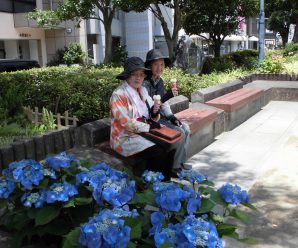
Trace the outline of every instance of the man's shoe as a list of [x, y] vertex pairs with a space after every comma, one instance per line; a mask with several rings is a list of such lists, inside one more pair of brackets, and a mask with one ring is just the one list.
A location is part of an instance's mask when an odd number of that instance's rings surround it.
[[172, 169], [171, 176], [173, 178], [179, 178], [179, 174], [181, 173], [181, 168], [174, 168], [176, 169]]
[[192, 169], [192, 165], [188, 163], [182, 163], [181, 166], [182, 169], [187, 170], [191, 170]]

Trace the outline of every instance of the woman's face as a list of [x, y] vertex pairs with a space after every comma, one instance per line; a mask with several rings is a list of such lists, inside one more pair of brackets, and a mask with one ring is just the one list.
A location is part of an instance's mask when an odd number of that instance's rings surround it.
[[151, 69], [153, 77], [160, 77], [163, 73], [165, 66], [165, 64], [164, 59], [158, 59], [151, 63]]
[[146, 75], [145, 76], [145, 71], [141, 69], [139, 69], [134, 71], [130, 74], [130, 75], [126, 80], [128, 84], [132, 87], [136, 89], [140, 88], [144, 79]]

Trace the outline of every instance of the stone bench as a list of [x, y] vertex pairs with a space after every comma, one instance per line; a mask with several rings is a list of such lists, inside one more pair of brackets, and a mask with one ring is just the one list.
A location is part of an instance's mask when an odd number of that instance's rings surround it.
[[264, 91], [262, 89], [250, 88], [252, 89], [243, 88], [224, 95], [207, 102], [205, 103], [214, 107], [219, 108], [225, 111], [225, 131], [231, 130], [249, 118], [260, 110], [262, 106], [263, 100]]
[[214, 126], [215, 120], [217, 117], [217, 111], [210, 109], [200, 109], [190, 108], [180, 112], [175, 115], [178, 119], [188, 124], [190, 129], [190, 141], [189, 148], [187, 152], [187, 156], [188, 158], [192, 156], [213, 142], [215, 137]]
[[195, 91], [196, 92], [191, 93], [191, 101], [192, 103], [199, 102], [204, 103], [213, 99], [242, 88], [242, 87], [247, 83], [240, 79], [235, 79], [235, 80], [225, 83], [213, 86]]
[[263, 106], [267, 104], [271, 101], [273, 100], [278, 101], [298, 101], [298, 81], [273, 81], [261, 80], [257, 80], [252, 82], [245, 85], [244, 88], [256, 88], [263, 89], [264, 91], [263, 102]]

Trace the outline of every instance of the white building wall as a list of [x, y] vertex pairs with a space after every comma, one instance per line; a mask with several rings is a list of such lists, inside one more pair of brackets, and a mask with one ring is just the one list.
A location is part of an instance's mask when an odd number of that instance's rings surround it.
[[152, 12], [147, 11], [140, 13], [130, 12], [125, 14], [125, 30], [126, 44], [129, 57], [134, 56], [138, 56], [145, 60], [146, 54], [149, 50], [153, 48], [153, 31]]
[[[38, 61], [42, 65], [46, 65], [47, 58], [46, 51], [45, 37], [45, 33], [43, 29], [33, 28], [15, 28], [14, 23], [13, 14], [0, 12], [0, 23], [5, 23], [5, 25], [1, 25], [0, 34], [0, 40], [4, 40], [6, 45], [4, 47], [9, 49], [8, 53], [6, 50], [6, 58], [19, 58], [18, 47], [18, 40], [39, 40], [41, 44], [41, 60]], [[14, 49], [13, 51], [10, 49]]]

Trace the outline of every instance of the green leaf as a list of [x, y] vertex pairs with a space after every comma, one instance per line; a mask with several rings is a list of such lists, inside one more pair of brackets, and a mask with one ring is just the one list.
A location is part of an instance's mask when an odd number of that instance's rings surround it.
[[212, 210], [216, 204], [213, 202], [209, 200], [211, 199], [202, 199], [201, 204], [200, 211], [199, 209], [198, 213], [204, 213], [208, 212]]
[[141, 238], [142, 230], [142, 218], [140, 217], [136, 218], [125, 218], [125, 224], [126, 224], [131, 228], [131, 232], [130, 236], [131, 240], [139, 239]]
[[93, 197], [76, 197], [78, 198], [74, 198], [76, 206], [77, 205], [87, 205], [91, 203], [93, 199], [91, 198]]
[[80, 247], [78, 242], [80, 235], [80, 227], [77, 227], [74, 229], [66, 235], [64, 236], [65, 238], [64, 245], [63, 243], [63, 248], [69, 248], [76, 247]]
[[27, 216], [31, 219], [35, 219], [36, 218], [36, 214], [38, 213], [40, 209], [32, 208], [31, 208], [27, 210]]
[[168, 242], [163, 243], [160, 247], [161, 248], [166, 248], [173, 247], [173, 244], [167, 241]]
[[151, 190], [149, 189], [142, 193], [136, 193], [134, 198], [132, 199], [131, 204], [146, 204], [154, 206], [156, 205], [155, 200], [155, 193]]
[[36, 214], [35, 223], [36, 226], [42, 225], [46, 224], [50, 222], [57, 217], [60, 213], [60, 209], [58, 208], [48, 206], [40, 209], [40, 211]]
[[45, 188], [48, 186], [49, 180], [50, 179], [45, 179], [41, 182], [40, 187]]
[[237, 209], [233, 209], [229, 214], [229, 216], [235, 217], [236, 218], [245, 223], [249, 223], [249, 218], [247, 214], [242, 211]]
[[235, 225], [230, 224], [226, 224], [220, 223], [222, 224], [217, 225], [217, 230], [220, 236], [225, 235], [229, 236], [233, 234], [235, 234], [235, 232], [237, 228]]
[[127, 245], [127, 248], [136, 248], [137, 247], [136, 244], [130, 241]]
[[4, 199], [0, 199], [0, 209], [4, 208], [6, 206], [7, 202], [8, 201]]
[[251, 237], [245, 237], [247, 238], [237, 239], [237, 240], [243, 243], [253, 245], [258, 243], [257, 240]]
[[71, 199], [67, 202], [67, 203], [63, 205], [63, 208], [75, 207], [75, 199], [73, 198]]
[[251, 204], [249, 203], [240, 203], [243, 205], [253, 210], [257, 211], [257, 208]]
[[25, 212], [20, 212], [14, 215], [12, 223], [13, 226], [11, 227], [18, 230], [23, 230], [24, 227], [28, 227], [27, 226], [31, 220], [28, 216], [26, 212], [24, 211]]

